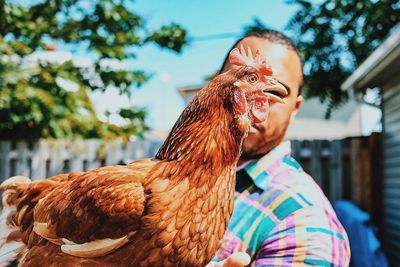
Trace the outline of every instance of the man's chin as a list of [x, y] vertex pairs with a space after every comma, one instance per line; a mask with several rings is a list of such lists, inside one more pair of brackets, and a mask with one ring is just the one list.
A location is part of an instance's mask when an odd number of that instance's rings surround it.
[[259, 133], [253, 134], [255, 133], [249, 133], [248, 137], [247, 138], [243, 144], [241, 158], [244, 159], [252, 159], [259, 158], [270, 152], [273, 148], [280, 144], [280, 143], [283, 139], [284, 138], [278, 139], [274, 139], [267, 142], [266, 142], [265, 138], [257, 138], [259, 134]]
[[242, 152], [241, 157], [243, 159], [253, 159], [258, 158], [262, 156], [264, 156], [258, 151], [257, 147], [257, 144], [255, 144], [251, 143], [251, 144], [248, 143], [246, 144], [247, 143], [243, 144]]

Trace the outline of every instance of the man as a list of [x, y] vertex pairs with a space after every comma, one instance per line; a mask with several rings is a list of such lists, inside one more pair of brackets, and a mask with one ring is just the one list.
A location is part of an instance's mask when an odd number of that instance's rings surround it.
[[[215, 262], [229, 258], [216, 266], [245, 266], [249, 261], [246, 254], [234, 252], [246, 252], [251, 258], [251, 263], [257, 266], [302, 266], [306, 265], [327, 266], [348, 266], [350, 257], [349, 243], [345, 232], [330, 204], [319, 187], [313, 180], [290, 155], [290, 143], [284, 140], [289, 123], [293, 120], [303, 101], [300, 90], [303, 82], [302, 65], [298, 51], [290, 39], [278, 32], [271, 30], [261, 30], [250, 33], [236, 43], [233, 47], [250, 47], [254, 54], [258, 49], [271, 66], [278, 81], [286, 87], [289, 93], [284, 99], [284, 104], [271, 104], [268, 120], [252, 127], [243, 147], [243, 153], [238, 165], [237, 180], [234, 211], [222, 245], [215, 258]], [[226, 58], [220, 72], [226, 72], [232, 67]]]

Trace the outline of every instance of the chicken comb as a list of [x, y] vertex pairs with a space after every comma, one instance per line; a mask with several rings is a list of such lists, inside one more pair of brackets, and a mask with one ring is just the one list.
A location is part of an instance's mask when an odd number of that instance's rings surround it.
[[260, 73], [266, 76], [272, 76], [273, 74], [272, 70], [267, 64], [265, 59], [262, 59], [262, 58], [260, 53], [258, 49], [257, 51], [254, 58], [251, 50], [249, 46], [247, 49], [247, 54], [243, 46], [242, 44], [239, 48], [235, 48], [230, 52], [229, 57], [229, 62], [234, 65], [241, 66], [248, 66], [256, 68]]

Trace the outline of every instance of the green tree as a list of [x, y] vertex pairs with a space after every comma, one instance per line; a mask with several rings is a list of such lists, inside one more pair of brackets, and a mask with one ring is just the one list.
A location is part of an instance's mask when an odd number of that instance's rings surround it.
[[[105, 64], [105, 60], [114, 60], [125, 61], [134, 59], [136, 48], [149, 43], [155, 43], [162, 47], [179, 52], [187, 41], [186, 31], [177, 24], [171, 23], [153, 31], [147, 28], [142, 17], [127, 8], [123, 0], [54, 0], [32, 1], [31, 5], [21, 4], [21, 1], [0, 0], [0, 139], [74, 138], [103, 138], [128, 137], [133, 134], [141, 134], [146, 128], [144, 121], [146, 111], [139, 109], [122, 109], [117, 113], [127, 121], [126, 125], [118, 126], [99, 120], [89, 98], [90, 91], [104, 91], [111, 87], [117, 88], [121, 94], [130, 97], [132, 88], [139, 87], [147, 81], [151, 75], [141, 70], [133, 69], [113, 69]], [[60, 62], [38, 62], [32, 66], [26, 64], [26, 57], [35, 52], [53, 49], [54, 44], [84, 52], [94, 60], [90, 66], [79, 66], [71, 60]], [[72, 83], [75, 90], [70, 89]]]
[[305, 79], [304, 84], [306, 97], [319, 97], [321, 101], [327, 101], [328, 107], [328, 118], [333, 107], [337, 107], [348, 99], [348, 93], [341, 90], [340, 85], [382, 42], [396, 24], [400, 23], [400, 0], [361, 0], [357, 1], [347, 0], [326, 0], [322, 1], [290, 0], [289, 3], [299, 5], [299, 10], [291, 19], [287, 26], [301, 53], [304, 60]]

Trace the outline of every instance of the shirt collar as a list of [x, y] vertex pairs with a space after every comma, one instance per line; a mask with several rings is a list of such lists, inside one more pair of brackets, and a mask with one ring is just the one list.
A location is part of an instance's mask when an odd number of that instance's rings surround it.
[[255, 161], [250, 161], [243, 167], [247, 173], [253, 181], [256, 186], [264, 190], [267, 186], [271, 180], [272, 176], [272, 172], [277, 169], [282, 161], [282, 158], [289, 156], [291, 152], [291, 146], [290, 141], [285, 141], [273, 149], [267, 154]]

